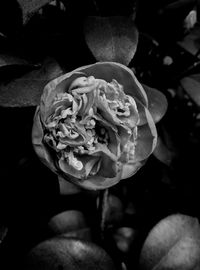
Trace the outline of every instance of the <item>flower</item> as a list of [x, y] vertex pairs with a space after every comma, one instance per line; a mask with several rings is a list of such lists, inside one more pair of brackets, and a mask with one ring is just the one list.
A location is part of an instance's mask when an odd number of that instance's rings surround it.
[[156, 128], [152, 117], [148, 109], [148, 98], [142, 86], [138, 81], [132, 71], [124, 65], [113, 62], [99, 62], [94, 64], [82, 67], [61, 76], [48, 83], [45, 87], [42, 95], [40, 104], [37, 108], [34, 118], [32, 136], [32, 140], [35, 151], [40, 158], [50, 169], [61, 177], [87, 189], [97, 190], [107, 188], [119, 182], [120, 180], [128, 178], [135, 174], [138, 170], [145, 162], [156, 146], [157, 136]]

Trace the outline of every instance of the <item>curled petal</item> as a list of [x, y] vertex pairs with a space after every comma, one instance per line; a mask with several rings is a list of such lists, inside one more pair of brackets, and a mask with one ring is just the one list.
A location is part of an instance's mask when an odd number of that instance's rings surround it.
[[80, 160], [78, 161], [82, 163], [82, 168], [81, 170], [77, 170], [77, 169], [70, 165], [69, 164], [66, 160], [60, 159], [58, 163], [59, 164], [59, 168], [69, 177], [73, 177], [80, 180], [76, 180], [76, 182], [78, 182], [87, 178], [92, 169], [98, 161], [99, 159], [98, 157], [94, 157], [92, 158], [88, 156], [84, 156], [84, 160], [83, 158], [78, 159]]
[[106, 119], [115, 125], [125, 125], [131, 128], [132, 128], [137, 125], [138, 121], [139, 121], [139, 117], [134, 99], [131, 97], [129, 97], [129, 105], [130, 115], [126, 117], [117, 115], [117, 113], [113, 110], [111, 109], [109, 105], [109, 101], [104, 97], [98, 97], [97, 102], [97, 107], [100, 111], [101, 109], [101, 113], [104, 117]]
[[55, 98], [58, 94], [66, 92], [67, 90], [71, 84], [75, 79], [84, 75], [82, 72], [72, 72], [65, 74], [49, 82], [45, 87], [43, 91], [43, 93], [41, 97], [40, 107], [41, 113], [41, 118], [44, 123], [49, 113], [49, 110], [51, 110], [53, 103], [53, 102]]
[[62, 171], [69, 176], [75, 177], [76, 178], [81, 180], [77, 180], [78, 183], [78, 181], [87, 179], [90, 172], [94, 171], [96, 169], [95, 165], [99, 162], [101, 163], [97, 173], [100, 177], [115, 176], [117, 172], [116, 171], [116, 157], [106, 149], [103, 145], [99, 145], [98, 149], [94, 151], [91, 155], [77, 155], [76, 157], [78, 161], [82, 163], [81, 169], [79, 170], [74, 167], [67, 162], [66, 160], [62, 159], [59, 160], [59, 166]]
[[137, 98], [143, 105], [148, 106], [148, 100], [145, 92], [142, 86], [138, 81], [134, 74], [130, 69], [123, 65], [115, 62], [98, 62], [96, 63], [91, 65], [85, 66], [81, 68], [76, 70], [77, 71], [81, 71], [87, 75], [87, 76], [91, 76], [91, 75], [99, 79], [102, 79], [108, 82], [111, 82], [113, 78], [120, 84], [123, 85], [125, 94], [132, 96], [133, 98]]

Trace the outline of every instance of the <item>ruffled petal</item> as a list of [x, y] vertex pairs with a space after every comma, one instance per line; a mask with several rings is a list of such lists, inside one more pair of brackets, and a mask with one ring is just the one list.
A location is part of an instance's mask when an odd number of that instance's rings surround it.
[[84, 73], [88, 76], [94, 76], [95, 78], [102, 79], [108, 82], [110, 82], [114, 79], [124, 87], [124, 92], [134, 98], [137, 98], [144, 106], [148, 106], [148, 100], [145, 92], [142, 86], [138, 81], [133, 72], [127, 67], [126, 66], [119, 63], [113, 62], [97, 62], [97, 63], [86, 66], [84, 66], [73, 71], [75, 72], [80, 71]]
[[76, 78], [81, 77], [86, 74], [79, 72], [72, 71], [72, 72], [65, 74], [49, 82], [45, 87], [43, 91], [43, 93], [41, 97], [40, 107], [41, 115], [41, 119], [44, 123], [49, 113], [49, 110], [51, 110], [53, 102], [57, 94], [63, 93], [67, 92], [67, 90], [71, 84]]

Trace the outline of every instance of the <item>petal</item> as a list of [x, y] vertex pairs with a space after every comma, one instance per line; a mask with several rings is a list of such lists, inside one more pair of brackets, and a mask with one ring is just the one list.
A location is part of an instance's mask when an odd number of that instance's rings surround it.
[[155, 125], [153, 119], [150, 114], [148, 110], [145, 107], [145, 111], [147, 120], [147, 124], [146, 124], [142, 126], [138, 126], [138, 133], [137, 137], [136, 142], [134, 157], [132, 161], [133, 163], [141, 161], [145, 159], [152, 153], [155, 148], [157, 141], [157, 133]]
[[81, 68], [74, 70], [76, 71], [80, 71], [84, 72], [87, 76], [94, 76], [94, 77], [99, 79], [103, 79], [108, 82], [110, 82], [114, 79], [124, 87], [124, 92], [134, 98], [137, 98], [143, 105], [147, 106], [148, 104], [148, 100], [145, 92], [142, 86], [138, 81], [133, 72], [127, 67], [119, 63], [113, 62], [97, 62], [97, 63], [90, 65], [81, 67]]
[[73, 166], [69, 165], [69, 164], [66, 160], [60, 159], [58, 162], [59, 166], [63, 173], [65, 173], [65, 179], [67, 174], [68, 177], [72, 177], [71, 176], [77, 179], [77, 181], [83, 180], [83, 179], [88, 177], [88, 175], [92, 169], [94, 165], [98, 162], [99, 158], [100, 157], [93, 157], [84, 155], [82, 158], [78, 158], [78, 160], [82, 162], [83, 166], [82, 170], [76, 170]]
[[107, 177], [115, 177], [117, 173], [117, 162], [111, 159], [110, 158], [110, 157], [104, 154], [103, 153], [101, 160], [101, 165], [100, 169], [97, 174], [96, 176]]
[[34, 118], [33, 122], [32, 135], [32, 139], [33, 147], [35, 151], [43, 163], [47, 166], [54, 172], [56, 172], [56, 167], [54, 166], [54, 162], [52, 158], [49, 153], [48, 149], [46, 147], [43, 143], [43, 139], [44, 133], [43, 135], [43, 130], [40, 119], [40, 112], [39, 107], [37, 107]]
[[115, 167], [116, 162], [116, 158], [107, 150], [102, 146], [101, 148], [100, 148], [91, 155], [76, 155], [77, 160], [81, 162], [83, 164], [83, 168], [80, 170], [75, 169], [73, 166], [69, 165], [69, 163], [65, 160], [61, 159], [58, 161], [60, 169], [66, 174], [70, 176], [74, 177], [80, 180], [85, 180], [88, 176], [88, 175], [97, 162], [101, 162], [99, 171], [96, 174], [102, 177], [109, 176], [115, 176], [116, 174], [116, 165]]
[[[118, 129], [110, 123], [108, 122], [104, 119], [97, 115], [93, 117], [107, 130], [109, 136], [108, 145], [109, 146], [104, 149], [108, 148], [108, 149], [111, 153], [117, 157], [119, 154], [120, 148], [119, 150], [120, 144], [120, 139], [118, 135]], [[97, 144], [97, 146], [101, 146], [102, 149], [102, 144]]]
[[152, 116], [155, 123], [159, 122], [165, 114], [167, 110], [168, 104], [167, 100], [164, 94], [156, 89], [153, 88], [145, 85], [143, 83], [143, 86], [147, 95], [149, 103], [148, 104], [148, 109]]
[[[108, 188], [118, 183], [121, 179], [121, 171], [119, 170], [116, 176], [112, 178], [108, 178], [100, 176], [94, 176], [90, 177], [83, 181], [77, 184], [86, 189], [93, 190], [100, 190]], [[73, 183], [75, 179], [72, 179]]]
[[48, 114], [49, 110], [51, 110], [52, 105], [56, 95], [60, 93], [68, 92], [67, 91], [68, 89], [71, 84], [75, 79], [84, 75], [82, 72], [77, 72], [73, 71], [69, 73], [67, 73], [49, 82], [45, 87], [43, 91], [43, 93], [41, 97], [40, 107], [41, 113], [41, 118], [44, 123], [45, 121], [45, 120]]
[[100, 114], [108, 121], [115, 125], [125, 125], [131, 128], [132, 128], [137, 125], [139, 118], [134, 99], [131, 97], [129, 98], [130, 104], [130, 116], [124, 117], [126, 116], [119, 116], [111, 109], [110, 108], [107, 99], [103, 97], [98, 97], [96, 101], [97, 107]]
[[139, 116], [139, 121], [138, 125], [141, 126], [146, 124], [147, 122], [146, 111], [145, 113], [146, 108], [143, 104], [136, 99], [135, 98], [136, 103]]
[[144, 160], [140, 162], [131, 163], [123, 164], [122, 171], [121, 179], [126, 179], [131, 177], [143, 166], [146, 161], [147, 160]]

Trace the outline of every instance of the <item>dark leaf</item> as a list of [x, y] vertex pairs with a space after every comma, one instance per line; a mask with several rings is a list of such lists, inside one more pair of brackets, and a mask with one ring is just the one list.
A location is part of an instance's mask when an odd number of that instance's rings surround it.
[[51, 218], [48, 224], [49, 229], [50, 229], [53, 234], [59, 234], [68, 233], [68, 232], [84, 228], [86, 227], [86, 222], [83, 213], [79, 211], [75, 210], [70, 210], [63, 212], [59, 213]]
[[161, 137], [158, 136], [157, 140], [157, 144], [155, 149], [153, 153], [155, 157], [163, 163], [167, 165], [168, 166], [170, 166], [172, 162], [175, 157], [175, 153], [168, 148], [165, 144], [161, 138]]
[[5, 53], [3, 54], [4, 53], [0, 54], [0, 83], [5, 83], [15, 79], [24, 75], [24, 74], [40, 67], [39, 65], [31, 63], [25, 59], [18, 57], [17, 56]]
[[24, 59], [20, 58], [7, 54], [0, 54], [0, 71], [3, 67], [18, 66], [16, 67], [21, 66], [34, 66], [29, 63], [29, 62]]
[[167, 100], [164, 94], [163, 94], [159, 91], [155, 89], [143, 84], [143, 88], [144, 88], [148, 98], [149, 104], [148, 108], [152, 116], [155, 123], [159, 122], [161, 119], [165, 114], [167, 110], [168, 104]]
[[93, 54], [95, 58], [99, 61], [112, 61], [121, 63], [128, 66], [136, 51], [138, 40], [138, 32], [133, 20], [127, 17], [117, 16], [112, 17], [88, 17], [85, 22], [84, 28], [86, 41], [89, 48]]
[[24, 24], [27, 23], [27, 22], [32, 15], [45, 5], [53, 1], [51, 0], [33, 0], [29, 1], [25, 0], [17, 0], [20, 6], [22, 11], [23, 21]]
[[200, 74], [195, 74], [188, 77], [186, 77], [181, 80], [181, 84], [187, 94], [194, 102], [197, 106], [200, 106], [200, 90], [199, 92], [200, 86]]
[[41, 95], [44, 87], [49, 81], [62, 74], [62, 69], [54, 59], [49, 59], [44, 62], [42, 66], [39, 70], [35, 70], [25, 74], [24, 76], [17, 79], [7, 84], [0, 84], [0, 106], [9, 107], [18, 107], [35, 106], [39, 104]]

